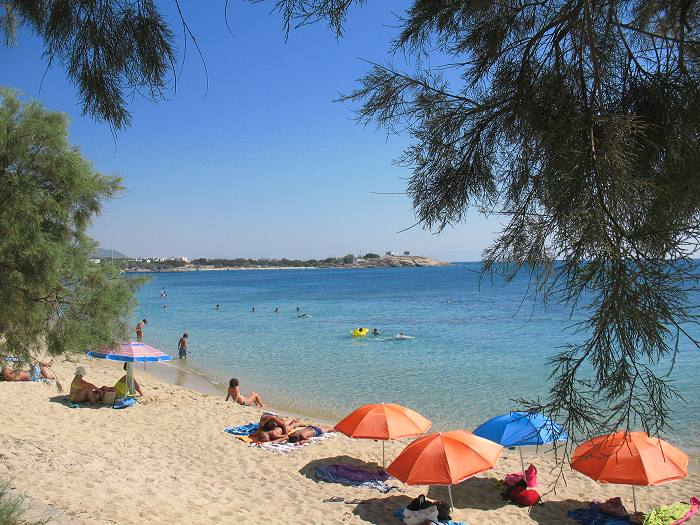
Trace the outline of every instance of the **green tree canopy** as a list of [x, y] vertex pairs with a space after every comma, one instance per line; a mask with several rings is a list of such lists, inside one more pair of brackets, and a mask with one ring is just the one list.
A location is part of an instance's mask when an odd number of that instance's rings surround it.
[[36, 103], [23, 104], [14, 93], [4, 90], [0, 94], [0, 236], [0, 356], [17, 357], [23, 365], [45, 350], [51, 355], [78, 352], [112, 342], [126, 335], [125, 318], [134, 304], [134, 291], [139, 281], [121, 277], [113, 266], [94, 264], [89, 257], [98, 245], [84, 233], [93, 217], [100, 212], [102, 203], [122, 189], [118, 178], [97, 173], [93, 167], [67, 139], [68, 118], [63, 114], [48, 112]]
[[[401, 69], [391, 63], [373, 65], [354, 92], [343, 99], [357, 103], [360, 122], [374, 122], [390, 132], [407, 132], [413, 140], [399, 161], [413, 170], [407, 188], [421, 225], [439, 231], [464, 219], [469, 208], [502, 215], [505, 226], [494, 244], [484, 253], [485, 270], [502, 271], [508, 279], [525, 267], [532, 272], [534, 288], [546, 299], [558, 299], [583, 309], [587, 318], [578, 326], [582, 340], [553, 357], [553, 386], [548, 400], [524, 403], [532, 409], [544, 410], [565, 424], [574, 437], [640, 427], [655, 435], [668, 427], [668, 400], [678, 394], [665, 375], [688, 324], [698, 322], [687, 296], [697, 281], [696, 265], [690, 257], [697, 249], [700, 221], [700, 4], [692, 0], [614, 0], [466, 1], [414, 0], [399, 22], [392, 52], [403, 58]], [[275, 6], [290, 27], [324, 20], [340, 36], [348, 9], [363, 0], [277, 0]], [[667, 356], [663, 372], [657, 366]]]
[[55, 61], [65, 68], [69, 78], [78, 88], [83, 104], [83, 112], [118, 128], [128, 125], [130, 121], [126, 98], [136, 92], [153, 99], [161, 99], [172, 78], [169, 74], [174, 71], [175, 53], [172, 33], [153, 0], [123, 0], [119, 2], [104, 0], [78, 0], [64, 1], [42, 0], [3, 0], [0, 4], [0, 32], [4, 33], [5, 46], [15, 44], [17, 27], [25, 25], [44, 41], [44, 52], [49, 64]]

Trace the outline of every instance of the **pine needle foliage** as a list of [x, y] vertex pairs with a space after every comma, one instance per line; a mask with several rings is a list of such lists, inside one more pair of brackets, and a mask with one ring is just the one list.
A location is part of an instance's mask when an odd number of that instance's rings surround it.
[[63, 114], [46, 111], [37, 103], [23, 103], [10, 90], [0, 90], [0, 357], [15, 357], [19, 367], [31, 362], [42, 352], [56, 356], [109, 344], [126, 335], [125, 319], [135, 304], [134, 293], [140, 281], [122, 277], [114, 266], [94, 264], [89, 257], [98, 244], [86, 235], [86, 230], [94, 216], [100, 212], [103, 202], [121, 191], [120, 178], [100, 174], [67, 140], [68, 118]]
[[[373, 64], [354, 92], [342, 98], [357, 104], [358, 119], [394, 133], [408, 133], [413, 140], [398, 162], [413, 169], [407, 188], [421, 225], [437, 231], [464, 220], [470, 208], [501, 215], [505, 226], [483, 256], [485, 272], [498, 272], [510, 280], [522, 270], [530, 270], [532, 290], [544, 301], [559, 300], [584, 312], [585, 320], [577, 325], [578, 340], [552, 357], [551, 392], [546, 400], [518, 400], [530, 410], [543, 411], [565, 425], [575, 440], [620, 429], [643, 429], [654, 435], [669, 430], [669, 401], [680, 394], [667, 377], [682, 337], [697, 345], [687, 328], [698, 320], [688, 296], [697, 285], [696, 263], [689, 257], [698, 249], [700, 193], [700, 3], [692, 0], [413, 0], [399, 23], [392, 51], [403, 63]], [[340, 28], [353, 2], [280, 0], [275, 5], [291, 27], [295, 20], [327, 20], [331, 28]]]
[[15, 45], [18, 26], [26, 26], [44, 41], [44, 53], [50, 66], [55, 60], [65, 69], [69, 78], [78, 88], [83, 106], [83, 113], [107, 122], [117, 130], [130, 124], [130, 115], [127, 109], [127, 98], [135, 93], [157, 100], [164, 98], [164, 92], [169, 86], [170, 72], [174, 70], [175, 55], [172, 30], [167, 25], [155, 3], [151, 0], [1, 0], [0, 5], [0, 33], [3, 33], [5, 45]]

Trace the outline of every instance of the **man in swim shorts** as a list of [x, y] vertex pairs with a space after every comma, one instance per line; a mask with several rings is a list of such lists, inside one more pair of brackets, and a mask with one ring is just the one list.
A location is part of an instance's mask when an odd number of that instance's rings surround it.
[[188, 333], [184, 333], [180, 339], [178, 343], [178, 351], [179, 359], [187, 358], [188, 346]]
[[288, 438], [288, 443], [295, 443], [302, 444], [310, 439], [314, 437], [319, 437], [326, 433], [334, 430], [333, 427], [328, 426], [322, 427], [311, 425], [305, 427], [297, 430], [290, 434]]
[[143, 328], [145, 324], [148, 324], [148, 321], [145, 319], [141, 320], [136, 326], [135, 330], [137, 341], [140, 341], [139, 342], [143, 340]]

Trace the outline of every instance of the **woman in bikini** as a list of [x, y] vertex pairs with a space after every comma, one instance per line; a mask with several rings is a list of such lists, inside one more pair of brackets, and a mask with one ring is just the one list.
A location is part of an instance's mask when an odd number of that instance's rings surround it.
[[237, 403], [246, 406], [253, 406], [264, 407], [264, 405], [256, 392], [251, 392], [248, 396], [244, 396], [240, 393], [239, 380], [233, 377], [230, 381], [226, 401], [230, 398]]
[[75, 371], [75, 376], [71, 384], [69, 396], [70, 401], [74, 403], [79, 403], [88, 402], [93, 405], [94, 405], [101, 400], [105, 390], [112, 388], [108, 387], [99, 388], [84, 379], [87, 374], [86, 369], [82, 366], [78, 366]]

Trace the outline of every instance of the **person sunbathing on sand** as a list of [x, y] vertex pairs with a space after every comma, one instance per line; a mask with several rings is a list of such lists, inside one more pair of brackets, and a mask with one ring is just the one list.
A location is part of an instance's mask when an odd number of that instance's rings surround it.
[[53, 365], [53, 360], [47, 362], [39, 361], [33, 365], [28, 371], [20, 370], [13, 370], [8, 364], [4, 364], [0, 372], [5, 381], [11, 382], [16, 381], [38, 381], [43, 379], [52, 380], [57, 379], [51, 370], [51, 366]]
[[264, 405], [256, 392], [252, 392], [247, 396], [244, 397], [240, 392], [239, 381], [235, 377], [230, 380], [226, 401], [230, 398], [239, 404], [246, 406], [250, 406], [254, 405], [260, 407], [264, 407]]
[[85, 367], [81, 366], [78, 366], [75, 371], [75, 376], [71, 384], [69, 396], [70, 401], [74, 403], [79, 403], [88, 402], [93, 405], [102, 400], [105, 391], [109, 391], [114, 390], [114, 388], [105, 386], [99, 388], [84, 379], [87, 374]]
[[261, 417], [258, 425], [258, 429], [253, 437], [260, 442], [266, 442], [287, 437], [290, 431], [304, 425], [297, 419], [293, 419], [288, 422], [282, 418], [273, 413], [265, 412]]
[[335, 429], [330, 426], [320, 426], [308, 425], [293, 432], [287, 436], [275, 439], [269, 441], [272, 443], [282, 442], [286, 439], [290, 444], [302, 444], [314, 437], [319, 437], [327, 432], [331, 432]]

